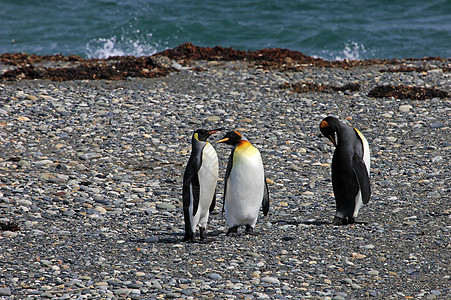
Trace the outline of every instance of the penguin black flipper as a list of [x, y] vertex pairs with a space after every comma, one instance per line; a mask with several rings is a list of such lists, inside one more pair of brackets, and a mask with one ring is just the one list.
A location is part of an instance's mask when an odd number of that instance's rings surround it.
[[231, 152], [230, 156], [229, 157], [225, 175], [224, 183], [224, 187], [223, 202], [222, 213], [224, 213], [225, 209], [225, 203], [227, 187], [227, 182], [232, 169], [233, 163], [233, 157], [235, 149], [235, 147]]
[[264, 216], [268, 216], [267, 215], [269, 211], [269, 193], [267, 184], [266, 180], [266, 176], [265, 178], [264, 191], [262, 205], [263, 212]]
[[210, 213], [212, 213], [215, 207], [216, 203], [216, 188], [213, 195], [213, 197], [209, 210]]
[[197, 155], [192, 155], [189, 160], [184, 176], [183, 191], [183, 204], [184, 208], [189, 208], [190, 204], [190, 187], [191, 185], [193, 196], [193, 217], [197, 212], [199, 204], [200, 192], [200, 184], [198, 174], [198, 172], [202, 164], [202, 151], [196, 151]]
[[371, 193], [370, 186], [370, 180], [366, 166], [362, 158], [355, 155], [353, 158], [353, 171], [355, 172], [360, 189], [362, 197], [362, 202], [366, 205], [369, 201]]
[[191, 228], [190, 217], [189, 217], [190, 195], [190, 179], [188, 179], [192, 176], [189, 168], [188, 165], [185, 171], [183, 179], [182, 194], [183, 207], [183, 211], [185, 226], [185, 234], [184, 241], [188, 241], [193, 239], [193, 234]]
[[193, 176], [191, 183], [192, 184], [193, 196], [193, 216], [196, 215], [199, 206], [200, 190], [200, 184], [198, 175], [196, 174], [197, 175]]
[[193, 216], [197, 211], [199, 202], [200, 192], [200, 186], [197, 172], [199, 168], [197, 166], [196, 158], [192, 155], [189, 160], [184, 174], [183, 181], [182, 195], [183, 203], [183, 207], [185, 226], [185, 234], [184, 241], [192, 241], [194, 237], [194, 232], [192, 232], [191, 225], [189, 210], [191, 202], [191, 190], [192, 188], [193, 200]]

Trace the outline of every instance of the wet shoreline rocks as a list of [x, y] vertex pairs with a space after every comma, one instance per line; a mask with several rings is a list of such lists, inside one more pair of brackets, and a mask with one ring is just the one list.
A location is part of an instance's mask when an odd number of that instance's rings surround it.
[[[450, 93], [449, 61], [443, 60], [405, 61], [416, 70], [409, 72], [380, 72], [394, 67], [382, 64], [341, 67], [310, 66], [299, 69], [262, 68], [242, 60], [193, 60], [163, 77], [153, 78], [130, 77], [124, 80], [69, 80], [65, 81], [33, 80], [4, 81], [0, 82], [0, 223], [11, 230], [0, 230], [0, 297], [27, 299], [112, 299], [211, 298], [244, 299], [324, 299], [387, 298], [445, 299], [450, 297], [449, 265], [451, 214], [449, 203], [449, 129], [450, 97], [434, 97], [422, 100], [371, 97], [367, 94], [377, 85], [431, 87]], [[224, 217], [221, 213], [223, 181], [229, 148], [216, 147], [220, 163], [217, 209], [210, 217], [207, 242], [203, 243], [183, 243], [183, 219], [181, 205], [181, 179], [190, 149], [189, 139], [193, 130], [200, 127], [239, 129], [261, 152], [269, 182], [271, 208], [268, 217], [260, 217], [253, 235], [227, 237]], [[333, 148], [319, 133], [319, 123], [325, 115], [334, 115], [358, 128], [367, 137], [372, 153], [372, 200], [361, 209], [357, 224], [350, 226], [331, 226], [335, 208], [330, 177], [330, 165]], [[308, 81], [320, 86], [339, 87], [347, 83], [359, 83], [359, 89], [297, 92], [285, 86]], [[443, 72], [424, 72], [441, 67]]]

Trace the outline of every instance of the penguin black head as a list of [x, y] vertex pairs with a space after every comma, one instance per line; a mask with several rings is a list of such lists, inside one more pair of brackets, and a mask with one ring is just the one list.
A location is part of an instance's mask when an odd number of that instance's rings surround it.
[[336, 133], [341, 125], [340, 121], [337, 118], [329, 116], [322, 120], [320, 124], [320, 130], [323, 135], [327, 138], [336, 146], [337, 146], [337, 142]]
[[197, 129], [193, 134], [193, 139], [195, 139], [199, 141], [207, 141], [208, 137], [213, 134], [223, 129], [221, 128], [217, 129], [211, 130], [200, 129]]
[[226, 135], [220, 140], [216, 142], [219, 143], [225, 143], [229, 145], [235, 146], [236, 145], [241, 141], [242, 137], [242, 135], [237, 131], [229, 131], [231, 132], [227, 132]]

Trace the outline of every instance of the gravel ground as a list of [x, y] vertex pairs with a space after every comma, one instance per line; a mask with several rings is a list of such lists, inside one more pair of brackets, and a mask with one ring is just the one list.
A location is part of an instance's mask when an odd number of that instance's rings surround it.
[[[419, 100], [376, 99], [366, 96], [374, 86], [383, 84], [434, 87], [451, 93], [451, 73], [433, 68], [444, 61], [406, 62], [430, 66], [430, 71], [382, 73], [383, 65], [349, 68], [306, 68], [301, 71], [285, 72], [250, 68], [243, 62], [200, 62], [195, 70], [186, 69], [162, 78], [113, 81], [78, 81], [56, 82], [37, 80], [0, 83], [0, 225], [17, 224], [21, 230], [0, 230], [0, 299], [205, 299], [219, 298], [234, 299], [450, 299], [451, 248], [450, 165], [450, 98]], [[255, 235], [226, 236], [225, 217], [221, 214], [223, 179], [218, 181], [218, 202], [216, 211], [210, 218], [207, 242], [183, 243], [183, 220], [181, 204], [182, 174], [189, 155], [191, 133], [195, 128], [240, 129], [262, 153], [269, 184], [271, 205], [270, 214], [259, 219]], [[330, 163], [334, 147], [319, 133], [319, 123], [326, 115], [334, 115], [360, 129], [369, 141], [372, 153], [372, 200], [361, 209], [357, 225], [332, 226], [335, 207], [330, 178]], [[360, 83], [359, 92], [294, 93], [282, 85], [306, 82], [338, 86], [348, 83]], [[223, 178], [230, 148], [215, 143], [221, 167], [219, 175]], [[217, 133], [212, 138], [218, 140], [224, 133]]]

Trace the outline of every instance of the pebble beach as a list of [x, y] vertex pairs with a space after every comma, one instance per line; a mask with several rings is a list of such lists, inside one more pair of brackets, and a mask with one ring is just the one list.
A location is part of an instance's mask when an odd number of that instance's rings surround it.
[[[388, 72], [394, 66], [381, 63], [343, 67], [304, 66], [300, 69], [263, 68], [241, 60], [170, 61], [174, 69], [165, 76], [150, 78], [129, 77], [121, 80], [73, 80], [59, 81], [23, 79], [0, 81], [0, 299], [396, 299], [451, 299], [451, 245], [450, 164], [451, 64], [449, 60], [400, 60], [404, 71]], [[226, 221], [221, 211], [225, 169], [231, 148], [215, 143], [229, 130], [239, 130], [262, 154], [270, 195], [270, 214], [265, 217], [261, 214], [253, 235], [226, 236]], [[335, 206], [330, 175], [330, 166], [334, 148], [319, 132], [319, 123], [330, 114], [360, 130], [368, 140], [371, 151], [371, 200], [360, 211], [356, 225], [332, 226]], [[181, 197], [183, 172], [191, 150], [190, 140], [193, 129], [212, 129], [226, 128], [209, 138], [218, 153], [220, 164], [217, 205], [209, 220], [207, 241], [182, 243], [184, 229]], [[374, 98], [368, 95], [375, 87], [388, 85], [438, 89], [448, 96], [417, 99], [397, 97]], [[296, 83], [336, 87], [358, 83], [359, 89], [294, 90]]]

